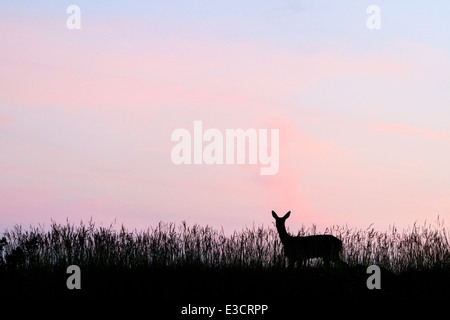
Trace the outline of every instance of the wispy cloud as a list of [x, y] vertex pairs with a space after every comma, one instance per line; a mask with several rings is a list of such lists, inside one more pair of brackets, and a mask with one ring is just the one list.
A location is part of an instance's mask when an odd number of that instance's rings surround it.
[[[65, 28], [65, 8], [51, 18], [31, 10], [26, 14], [19, 9], [0, 14], [0, 29], [9, 31], [1, 35], [0, 67], [0, 171], [0, 223], [18, 218], [24, 222], [60, 214], [75, 218], [94, 213], [128, 222], [134, 219], [137, 226], [163, 220], [188, 220], [200, 223], [239, 225], [256, 221], [273, 223], [269, 210], [299, 212], [290, 221], [307, 224], [319, 221], [335, 223], [358, 219], [365, 224], [371, 216], [381, 220], [381, 211], [390, 219], [397, 210], [409, 221], [413, 212], [420, 218], [429, 205], [450, 213], [447, 196], [448, 150], [440, 144], [450, 142], [450, 131], [439, 125], [449, 116], [447, 87], [450, 61], [443, 43], [416, 38], [423, 30], [408, 29], [408, 42], [394, 42], [392, 32], [366, 32], [364, 24], [365, 10], [355, 20], [365, 33], [363, 38], [344, 35], [335, 20], [325, 17], [344, 17], [347, 9], [339, 5], [336, 11], [317, 7], [314, 14], [285, 20], [283, 12], [267, 15], [255, 25], [251, 19], [260, 12], [248, 5], [235, 15], [236, 5], [230, 6], [228, 15], [211, 3], [208, 12], [163, 6], [151, 18], [107, 10], [96, 18], [90, 6], [83, 6], [83, 29], [71, 32]], [[172, 130], [179, 128], [192, 130], [193, 120], [202, 120], [205, 127], [218, 129], [255, 128], [280, 129], [280, 169], [277, 175], [261, 178], [258, 166], [175, 166], [170, 160]], [[208, 32], [197, 32], [212, 21], [217, 22]], [[414, 123], [427, 123], [425, 127], [410, 125]], [[406, 138], [412, 142], [398, 147]], [[430, 189], [444, 196], [430, 195]], [[126, 11], [129, 5], [116, 7]], [[174, 24], [174, 18], [185, 19]]]

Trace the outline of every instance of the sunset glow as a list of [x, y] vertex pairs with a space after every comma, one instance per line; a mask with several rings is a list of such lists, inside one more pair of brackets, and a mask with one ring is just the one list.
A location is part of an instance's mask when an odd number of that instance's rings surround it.
[[[332, 225], [346, 225], [363, 228], [372, 224], [382, 230], [393, 224], [401, 228], [418, 222], [450, 219], [450, 71], [449, 4], [442, 2], [435, 5], [393, 1], [375, 1], [381, 11], [381, 29], [370, 30], [366, 25], [368, 2], [297, 1], [223, 1], [168, 2], [122, 1], [75, 1], [81, 11], [81, 29], [68, 30], [66, 9], [71, 3], [51, 1], [8, 1], [0, 5], [1, 48], [0, 53], [0, 226], [49, 224], [52, 219], [59, 222], [89, 220], [108, 225], [115, 221], [130, 228], [144, 229], [161, 221], [215, 226], [230, 231], [253, 225], [273, 225], [271, 211], [292, 213], [287, 228], [293, 230], [314, 224], [323, 229]], [[259, 174], [265, 166], [258, 157], [257, 164], [223, 164], [176, 165], [171, 159], [171, 152], [176, 143], [170, 139], [175, 129], [185, 128], [193, 133], [195, 121], [202, 121], [204, 129], [212, 128], [225, 134], [227, 129], [279, 129], [278, 168], [275, 174]]]

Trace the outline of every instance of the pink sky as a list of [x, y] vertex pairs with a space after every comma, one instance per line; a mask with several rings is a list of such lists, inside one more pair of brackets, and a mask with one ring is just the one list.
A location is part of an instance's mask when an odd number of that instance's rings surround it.
[[[288, 224], [293, 231], [301, 225], [317, 224], [322, 229], [333, 224], [364, 228], [372, 224], [381, 230], [392, 224], [405, 227], [416, 221], [434, 221], [437, 217], [450, 218], [450, 141], [448, 78], [450, 67], [448, 52], [439, 47], [409, 40], [389, 39], [390, 46], [372, 50], [348, 48], [338, 42], [328, 42], [316, 48], [280, 46], [258, 39], [225, 39], [193, 34], [187, 37], [166, 26], [156, 32], [122, 18], [108, 24], [104, 20], [87, 19], [81, 30], [68, 30], [57, 20], [23, 15], [19, 18], [0, 16], [2, 48], [0, 52], [0, 226], [11, 227], [14, 223], [30, 224], [86, 220], [91, 219], [108, 224], [115, 220], [130, 228], [145, 228], [161, 221], [207, 224], [230, 231], [253, 225], [272, 225], [271, 209], [281, 214], [293, 211]], [[170, 158], [172, 131], [178, 128], [192, 129], [194, 120], [201, 120], [205, 129], [276, 128], [280, 130], [280, 170], [275, 176], [260, 176], [260, 165], [174, 165]]]

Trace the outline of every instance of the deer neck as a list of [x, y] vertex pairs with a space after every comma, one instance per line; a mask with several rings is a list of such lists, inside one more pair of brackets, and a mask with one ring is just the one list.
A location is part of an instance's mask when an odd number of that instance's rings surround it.
[[291, 237], [287, 232], [285, 227], [284, 223], [281, 225], [277, 225], [277, 230], [279, 234], [281, 242], [283, 243], [288, 239]]

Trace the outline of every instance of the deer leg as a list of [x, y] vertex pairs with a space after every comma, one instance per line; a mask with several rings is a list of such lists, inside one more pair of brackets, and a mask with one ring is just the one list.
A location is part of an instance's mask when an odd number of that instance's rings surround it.
[[301, 259], [299, 263], [302, 269], [304, 269], [306, 267], [307, 259]]
[[336, 264], [342, 267], [348, 267], [348, 264], [342, 260], [338, 257], [337, 257], [336, 261], [335, 259]]
[[288, 268], [292, 269], [293, 267], [294, 269], [295, 261], [295, 260], [290, 257], [287, 257], [288, 263]]
[[346, 263], [340, 258], [339, 253], [337, 253], [333, 255], [333, 259], [332, 259], [335, 265], [337, 265], [341, 267], [345, 267], [349, 265]]
[[330, 266], [330, 261], [329, 257], [323, 257], [324, 266], [325, 268], [329, 268]]

